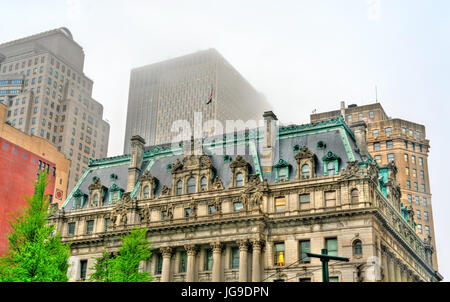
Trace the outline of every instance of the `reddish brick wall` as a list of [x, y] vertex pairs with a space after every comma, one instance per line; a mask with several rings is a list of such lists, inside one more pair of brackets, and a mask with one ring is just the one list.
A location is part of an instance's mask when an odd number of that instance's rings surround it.
[[46, 189], [46, 194], [53, 194], [55, 185], [55, 178], [53, 175], [54, 164], [45, 160], [41, 157], [26, 150], [0, 137], [0, 255], [4, 254], [7, 250], [8, 245], [7, 234], [11, 231], [8, 222], [11, 218], [10, 213], [16, 213], [26, 205], [25, 196], [31, 197], [34, 192], [34, 183], [37, 177], [40, 161], [49, 166], [49, 183]]

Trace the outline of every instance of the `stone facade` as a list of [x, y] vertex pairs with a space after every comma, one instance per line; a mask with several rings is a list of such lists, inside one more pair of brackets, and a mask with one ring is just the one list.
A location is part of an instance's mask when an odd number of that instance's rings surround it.
[[[414, 231], [414, 220], [410, 211], [401, 205], [395, 165], [380, 166], [369, 157], [366, 161], [357, 151], [357, 139], [342, 119], [277, 129], [278, 137], [275, 145], [267, 146], [263, 138], [269, 134], [255, 135], [250, 131], [230, 143], [247, 145], [249, 152], [237, 155], [219, 155], [212, 151], [225, 145], [226, 141], [219, 141], [204, 146], [200, 154], [182, 152], [190, 148], [158, 147], [147, 149], [140, 144], [141, 138], [133, 137], [133, 154], [91, 162], [87, 176], [80, 180], [60, 211], [51, 218], [65, 242], [72, 242], [69, 280], [77, 281], [89, 275], [95, 257], [99, 257], [105, 250], [113, 252], [120, 248], [120, 236], [137, 227], [147, 227], [149, 239], [155, 249], [151, 258], [141, 267], [156, 277], [156, 281], [272, 281], [276, 279], [287, 281], [321, 281], [321, 264], [318, 259], [305, 257], [306, 252], [319, 253], [325, 247], [330, 254], [351, 258], [348, 263], [330, 262], [330, 276], [332, 281], [356, 282], [365, 281], [439, 281], [442, 277], [432, 268], [432, 249], [430, 243], [421, 239]], [[261, 173], [261, 150], [276, 148], [272, 171]], [[139, 167], [141, 176], [134, 175]]]

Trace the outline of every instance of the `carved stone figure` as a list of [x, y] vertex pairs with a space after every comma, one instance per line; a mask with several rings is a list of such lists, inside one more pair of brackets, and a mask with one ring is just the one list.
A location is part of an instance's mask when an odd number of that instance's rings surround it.
[[223, 184], [221, 180], [218, 176], [216, 176], [213, 183], [213, 189], [216, 190], [222, 190], [224, 189]]

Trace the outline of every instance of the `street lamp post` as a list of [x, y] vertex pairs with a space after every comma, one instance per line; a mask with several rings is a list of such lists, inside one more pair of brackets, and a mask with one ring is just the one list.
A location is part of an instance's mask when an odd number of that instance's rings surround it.
[[328, 255], [328, 253], [327, 249], [322, 249], [320, 254], [307, 253], [305, 254], [309, 257], [315, 258], [319, 258], [322, 263], [322, 270], [323, 282], [329, 282], [329, 275], [328, 262], [331, 260], [341, 261], [345, 262], [349, 262], [349, 258], [340, 257], [336, 256], [332, 256]]

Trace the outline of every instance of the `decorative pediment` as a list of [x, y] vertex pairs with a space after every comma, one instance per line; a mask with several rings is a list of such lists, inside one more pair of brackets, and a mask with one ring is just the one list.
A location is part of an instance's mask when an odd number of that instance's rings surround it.
[[232, 168], [232, 169], [241, 167], [246, 168], [250, 166], [249, 164], [242, 156], [238, 155], [234, 161], [230, 164], [230, 168]]
[[310, 149], [306, 146], [303, 146], [300, 150], [300, 152], [295, 155], [295, 158], [297, 162], [298, 162], [303, 159], [311, 159], [315, 156], [313, 152], [309, 150]]
[[331, 161], [340, 160], [340, 157], [332, 152], [330, 151], [323, 157], [322, 158], [323, 161], [329, 161], [327, 162]]
[[74, 198], [78, 198], [83, 197], [83, 198], [87, 196], [87, 195], [78, 189], [74, 192], [73, 196]]
[[357, 161], [350, 161], [352, 162], [348, 162], [347, 165], [346, 169], [343, 169], [342, 176], [342, 177], [347, 178], [351, 177], [356, 176], [360, 173], [360, 167]]
[[223, 184], [221, 180], [218, 176], [216, 176], [213, 183], [212, 188], [213, 186], [213, 190], [223, 190], [224, 188]]
[[147, 170], [139, 177], [139, 181], [141, 182], [146, 181], [153, 182], [157, 179], [150, 173], [151, 172]]
[[171, 173], [174, 173], [182, 169], [183, 168], [183, 164], [181, 163], [179, 159], [177, 159], [177, 161], [173, 164], [171, 169]]
[[291, 165], [289, 163], [282, 159], [280, 159], [277, 164], [274, 165], [274, 168], [282, 168], [289, 167], [290, 169]]
[[249, 176], [249, 180], [247, 184], [245, 185], [249, 187], [253, 186], [256, 186], [260, 184], [261, 184], [260, 174], [259, 176], [259, 174], [252, 174]]
[[114, 184], [110, 186], [109, 191], [111, 192], [124, 191], [123, 189], [118, 186], [114, 183]]
[[171, 189], [165, 185], [163, 185], [161, 193], [161, 197], [163, 197], [170, 196], [171, 194]]

